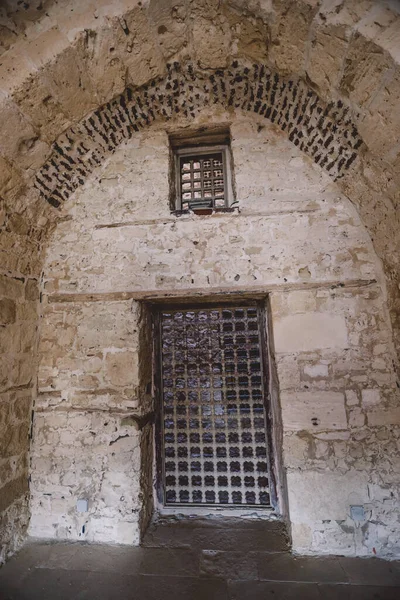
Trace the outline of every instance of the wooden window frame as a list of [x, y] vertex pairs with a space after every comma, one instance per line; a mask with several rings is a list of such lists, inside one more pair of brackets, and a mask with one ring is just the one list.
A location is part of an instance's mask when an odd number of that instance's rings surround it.
[[[223, 212], [230, 209], [234, 201], [232, 177], [232, 164], [229, 144], [209, 144], [211, 145], [194, 146], [178, 148], [174, 149], [175, 194], [175, 210], [178, 212], [192, 212], [196, 214], [209, 214], [213, 212]], [[222, 153], [224, 177], [225, 207], [195, 208], [183, 209], [182, 195], [183, 191], [181, 185], [180, 160], [186, 156], [200, 156], [215, 153]]]

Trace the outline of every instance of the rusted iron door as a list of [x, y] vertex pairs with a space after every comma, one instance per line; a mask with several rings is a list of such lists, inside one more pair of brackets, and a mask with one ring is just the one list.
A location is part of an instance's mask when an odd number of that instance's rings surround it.
[[274, 497], [273, 483], [271, 479], [271, 447], [269, 431], [268, 384], [268, 369], [263, 308], [255, 302], [238, 305], [206, 305], [162, 308], [157, 311], [158, 363], [157, 385], [159, 401], [156, 435], [159, 501], [166, 507], [192, 505], [272, 507]]

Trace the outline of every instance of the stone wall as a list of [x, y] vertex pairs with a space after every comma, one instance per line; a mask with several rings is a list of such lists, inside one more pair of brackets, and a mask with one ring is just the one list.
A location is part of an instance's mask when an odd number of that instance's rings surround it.
[[[51, 156], [57, 166], [55, 174], [63, 179], [63, 191], [68, 190], [64, 179], [80, 185], [86, 178], [87, 167], [56, 160], [58, 141], [69, 128], [72, 146], [78, 145], [89, 114], [114, 110], [114, 100], [127, 89], [135, 90], [168, 75], [168, 64], [193, 62], [201, 79], [214, 75], [218, 81], [220, 72], [236, 62], [259, 66], [274, 73], [275, 93], [268, 96], [267, 105], [255, 103], [256, 111], [273, 114], [291, 138], [327, 167], [331, 164], [332, 139], [345, 123], [347, 140], [351, 144], [354, 130], [364, 143], [358, 161], [350, 151], [338, 159], [333, 172], [347, 165], [348, 173], [342, 178], [341, 189], [357, 206], [383, 264], [387, 279], [388, 301], [397, 348], [400, 349], [399, 261], [398, 228], [399, 150], [397, 142], [400, 130], [397, 106], [399, 91], [399, 65], [398, 44], [399, 4], [390, 0], [332, 2], [328, 0], [225, 0], [215, 3], [204, 0], [121, 0], [117, 2], [84, 0], [71, 0], [66, 14], [64, 5], [52, 0], [24, 3], [6, 2], [0, 9], [1, 43], [0, 87], [3, 119], [0, 134], [0, 160], [8, 182], [0, 181], [0, 193], [8, 202], [9, 211], [26, 220], [26, 207], [35, 208], [29, 212], [35, 222], [40, 220], [43, 211], [32, 188], [36, 173]], [[338, 117], [321, 144], [313, 142], [315, 123], [298, 127], [304, 101], [293, 120], [292, 112], [300, 99], [291, 97], [299, 80], [308, 91], [306, 101], [324, 122], [327, 112]], [[101, 159], [103, 142], [114, 147], [127, 125], [120, 122], [115, 129], [111, 118], [109, 135], [95, 143], [95, 158]], [[287, 98], [287, 106], [279, 105], [280, 96]], [[179, 88], [172, 91], [175, 99], [183, 91]], [[344, 119], [339, 115], [344, 106], [348, 113]], [[47, 209], [45, 220], [52, 219], [52, 211]], [[162, 101], [157, 97], [153, 110]]]
[[1, 239], [7, 253], [14, 262], [12, 276], [1, 273], [0, 278], [0, 419], [0, 565], [6, 558], [8, 553], [17, 548], [25, 536], [29, 519], [28, 476], [28, 455], [32, 397], [36, 381], [37, 364], [36, 360], [38, 285], [37, 280], [32, 274], [23, 276], [19, 269], [23, 253], [18, 243], [18, 236], [11, 231], [7, 236], [7, 223], [4, 223]]
[[[284, 88], [290, 81], [310, 95], [314, 115], [327, 110], [347, 151], [345, 165], [352, 157], [351, 149], [356, 145], [358, 154], [345, 171], [341, 163], [340, 190], [352, 201], [369, 233], [385, 271], [387, 299], [397, 351], [400, 347], [399, 190], [399, 146], [400, 124], [398, 107], [399, 87], [399, 4], [390, 0], [346, 0], [338, 2], [329, 0], [223, 0], [214, 3], [204, 0], [95, 0], [70, 0], [67, 5], [53, 0], [22, 2], [6, 1], [0, 6], [0, 99], [2, 119], [0, 125], [0, 182], [1, 272], [10, 288], [3, 300], [13, 300], [13, 282], [39, 279], [42, 248], [54, 224], [62, 215], [43, 199], [34, 183], [50, 156], [57, 166], [55, 176], [82, 185], [87, 178], [87, 169], [60, 159], [56, 146], [66, 131], [78, 131], [93, 113], [109, 116], [114, 100], [128, 88], [137, 92], [151, 89], [153, 79], [164, 80], [168, 75], [167, 63], [195, 64], [200, 82], [208, 81], [214, 74], [219, 82], [222, 72], [230, 69], [235, 61], [242, 65], [264, 65], [266, 71], [275, 73], [274, 84], [280, 84], [278, 96], [268, 95], [269, 106], [254, 104], [256, 111], [278, 120], [289, 136], [302, 115], [294, 112], [295, 101], [284, 113], [279, 97], [292, 98], [293, 89]], [[317, 131], [323, 134], [316, 149], [307, 143], [313, 140], [313, 130], [303, 124], [291, 137], [321, 164], [337, 146], [316, 120]], [[18, 313], [15, 323], [1, 325], [1, 336], [7, 349], [13, 345], [14, 331], [27, 326], [27, 337], [33, 323]], [[25, 508], [20, 522], [13, 519], [15, 536], [8, 525], [10, 518], [6, 508], [3, 525], [10, 533], [2, 536], [11, 549], [22, 535], [28, 515]], [[19, 353], [9, 353], [3, 363], [12, 380], [3, 385], [4, 391], [15, 387], [15, 373], [20, 367]], [[14, 422], [17, 430], [22, 421], [12, 420], [10, 403], [2, 402], [1, 427], [8, 431]], [[26, 373], [36, 365], [35, 351], [23, 351]], [[123, 140], [124, 126], [109, 126], [115, 140]], [[21, 497], [21, 486], [10, 486], [9, 501]], [[349, 111], [338, 121], [331, 111], [334, 106]], [[102, 145], [105, 141], [101, 136], [93, 152], [103, 160]], [[25, 439], [20, 449], [26, 464], [28, 447]], [[308, 132], [312, 133], [306, 144], [301, 136]], [[78, 147], [81, 137], [71, 139]], [[353, 124], [359, 133], [353, 139]], [[8, 450], [2, 459], [8, 464]], [[278, 110], [274, 118], [272, 105]], [[10, 355], [17, 366], [11, 366]]]
[[[261, 118], [216, 106], [196, 117], [195, 126], [217, 123], [231, 127], [235, 187], [239, 209], [232, 213], [203, 216], [170, 214], [169, 204], [169, 157], [168, 132], [193, 124], [192, 118], [138, 133], [105, 161], [69, 199], [47, 251], [42, 287], [39, 378], [35, 412], [32, 457], [32, 507], [31, 534], [46, 537], [136, 543], [151, 511], [151, 462], [150, 426], [143, 419], [152, 409], [148, 315], [142, 302], [155, 297], [226, 294], [230, 292], [270, 294], [272, 334], [284, 431], [283, 459], [287, 482], [294, 549], [300, 552], [393, 555], [398, 553], [396, 515], [399, 491], [396, 388], [393, 366], [394, 355], [382, 270], [369, 238], [352, 205], [323, 171], [284, 138], [278, 129]], [[358, 527], [349, 517], [350, 504], [364, 504], [367, 519]], [[89, 498], [89, 513], [77, 513], [76, 499]]]

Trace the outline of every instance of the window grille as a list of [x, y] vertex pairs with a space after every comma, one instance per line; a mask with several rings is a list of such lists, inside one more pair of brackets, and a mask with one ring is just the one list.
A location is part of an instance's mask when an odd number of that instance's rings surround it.
[[171, 309], [160, 311], [161, 412], [160, 419], [161, 437], [160, 452], [164, 505], [168, 507], [185, 505], [270, 506], [269, 461], [265, 404], [265, 389], [258, 305]]
[[228, 145], [214, 145], [188, 148], [175, 148], [176, 196], [175, 209], [180, 210], [191, 210], [195, 211], [212, 210], [222, 210], [230, 207], [233, 201], [232, 188], [232, 178]]
[[187, 156], [181, 156], [179, 160], [179, 167], [181, 198], [181, 205], [183, 210], [209, 208], [222, 208], [226, 206], [226, 170], [223, 152], [211, 154], [202, 154]]

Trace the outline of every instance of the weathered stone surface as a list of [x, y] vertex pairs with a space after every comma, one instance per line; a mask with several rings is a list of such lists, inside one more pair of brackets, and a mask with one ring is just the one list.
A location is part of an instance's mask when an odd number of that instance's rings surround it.
[[381, 426], [400, 425], [400, 410], [397, 406], [396, 408], [391, 408], [386, 410], [382, 410], [382, 409], [378, 411], [374, 410], [369, 411], [367, 416], [368, 420], [368, 424], [371, 426]]
[[383, 83], [385, 76], [392, 66], [391, 59], [376, 45], [359, 34], [355, 34], [351, 40], [348, 51], [346, 55], [346, 60], [342, 78], [339, 84], [339, 89], [354, 102], [360, 107], [368, 106], [372, 99]]
[[138, 358], [136, 353], [128, 352], [118, 352], [116, 353], [109, 353], [106, 357], [106, 378], [113, 384], [119, 386], [125, 386], [137, 384], [138, 370]]
[[13, 92], [13, 99], [23, 112], [37, 128], [42, 138], [48, 143], [52, 143], [56, 135], [65, 128], [71, 125], [71, 120], [66, 114], [63, 108], [62, 102], [56, 99], [43, 77], [32, 76]]
[[74, 45], [68, 47], [51, 61], [41, 76], [43, 83], [47, 86], [57, 103], [61, 104], [63, 112], [71, 119], [80, 119], [85, 114], [96, 107], [98, 102], [95, 91], [88, 72], [85, 67], [84, 60], [86, 49], [86, 38], [82, 35]]
[[155, 33], [142, 7], [138, 6], [124, 15], [119, 24], [119, 34], [117, 40], [117, 50], [121, 55], [122, 60], [127, 69], [127, 83], [136, 86], [143, 85], [151, 79], [162, 75], [165, 71], [165, 63], [161, 52], [159, 46], [153, 43]]
[[14, 498], [13, 502], [8, 507], [1, 515], [0, 524], [0, 537], [1, 541], [0, 560], [0, 565], [4, 563], [22, 544], [25, 540], [29, 519], [29, 499], [27, 493], [21, 497]]
[[8, 299], [0, 299], [0, 325], [8, 325], [14, 323], [16, 318], [16, 310], [15, 301]]
[[[121, 543], [138, 545], [139, 537], [137, 511], [139, 502], [140, 462], [139, 451], [140, 433], [131, 427], [121, 425], [119, 418], [108, 413], [60, 412], [38, 414], [34, 431], [35, 447], [32, 459], [35, 495], [32, 508], [33, 513], [30, 525], [30, 534], [36, 536], [81, 539], [111, 542], [116, 539]], [[76, 501], [79, 496], [90, 499], [89, 513], [77, 513]], [[90, 451], [91, 458], [88, 463], [86, 451]], [[54, 453], [54, 443], [59, 446]], [[75, 486], [79, 480], [79, 491]], [[85, 533], [81, 529], [85, 523]]]
[[180, 51], [184, 52], [189, 43], [189, 28], [187, 24], [188, 7], [185, 0], [175, 1], [177, 0], [151, 0], [149, 4], [148, 13], [151, 21], [154, 25], [156, 29], [160, 46], [163, 56], [167, 59], [171, 59], [176, 57]]
[[8, 100], [2, 103], [1, 111], [2, 115], [2, 120], [0, 126], [0, 153], [5, 154], [14, 161], [21, 168], [31, 168], [35, 169], [39, 167], [49, 154], [49, 146], [41, 140], [38, 133], [20, 111], [16, 104]]
[[308, 55], [306, 65], [307, 74], [311, 80], [318, 88], [324, 97], [329, 97], [332, 88], [336, 87], [340, 78], [343, 63], [346, 53], [351, 33], [351, 29], [342, 24], [330, 23], [325, 21], [316, 25], [312, 31], [312, 36]]
[[327, 348], [344, 348], [348, 345], [346, 325], [344, 319], [338, 316], [325, 313], [310, 312], [302, 314], [288, 316], [277, 321], [274, 327], [274, 338], [275, 348], [277, 352], [290, 352], [303, 351]]
[[[290, 346], [276, 353], [284, 432], [284, 465], [288, 469], [324, 479], [325, 473], [332, 490], [342, 475], [354, 474], [365, 482], [375, 481], [382, 464], [371, 457], [387, 455], [385, 429], [375, 435], [367, 429], [367, 417], [361, 405], [362, 390], [386, 388], [381, 400], [394, 402], [393, 372], [390, 360], [390, 328], [385, 316], [385, 302], [379, 285], [370, 282], [380, 277], [371, 246], [351, 206], [323, 173], [286, 142], [274, 128], [239, 111], [230, 111], [233, 159], [240, 213], [203, 217], [171, 215], [168, 195], [169, 141], [162, 123], [132, 138], [111, 157], [72, 198], [68, 206], [71, 217], [58, 225], [50, 245], [43, 276], [39, 387], [34, 445], [33, 517], [32, 531], [77, 539], [83, 538], [73, 503], [88, 468], [94, 482], [103, 476], [110, 505], [119, 506], [115, 489], [130, 489], [125, 461], [119, 454], [112, 466], [119, 473], [115, 480], [108, 460], [94, 470], [87, 449], [99, 435], [111, 449], [130, 452], [134, 419], [127, 415], [153, 409], [145, 391], [150, 379], [149, 331], [138, 310], [137, 296], [212, 294], [226, 290], [271, 290], [272, 325], [274, 336], [283, 322], [290, 334]], [[341, 527], [333, 519], [351, 502], [345, 491], [325, 509], [333, 517], [314, 518], [314, 502], [301, 504], [292, 523], [296, 547], [309, 552], [329, 552], [332, 547], [344, 554], [354, 553], [352, 521]], [[85, 539], [118, 539], [124, 542], [139, 538], [141, 502], [138, 495], [125, 537], [126, 517], [113, 510], [105, 511], [98, 488], [84, 487], [93, 499]], [[390, 538], [396, 516], [392, 506], [384, 513], [391, 525], [362, 538], [356, 553], [369, 553], [383, 535], [382, 553], [390, 554], [394, 547]], [[138, 443], [134, 466], [136, 479], [141, 469], [147, 482], [142, 488], [151, 493], [151, 451], [143, 436]], [[226, 122], [229, 117], [218, 108], [198, 115], [198, 124]], [[395, 460], [385, 467], [385, 481], [395, 481]], [[47, 493], [51, 494], [52, 519], [40, 504]], [[83, 457], [78, 470], [70, 467], [79, 451]], [[125, 411], [120, 421], [108, 412]], [[381, 516], [382, 506], [374, 500], [374, 509]], [[198, 537], [199, 543], [207, 543], [207, 533]], [[147, 520], [152, 506], [144, 507]], [[295, 484], [289, 479], [292, 495]], [[78, 410], [82, 416], [71, 418]]]
[[381, 404], [382, 399], [381, 397], [381, 393], [379, 389], [366, 389], [362, 390], [362, 407], [367, 408], [375, 406]]
[[[287, 474], [289, 495], [289, 503], [291, 514], [293, 543], [300, 553], [307, 553], [317, 546], [320, 553], [331, 553], [327, 548], [334, 548], [334, 553], [339, 553], [335, 538], [329, 526], [323, 527], [324, 522], [329, 523], [336, 520], [340, 522], [345, 522], [349, 511], [349, 504], [362, 504], [368, 501], [367, 480], [366, 474], [353, 470], [345, 474], [341, 474], [324, 471], [324, 472], [303, 471], [291, 471]], [[322, 540], [314, 529], [314, 540], [309, 537], [315, 527], [316, 521], [324, 530], [325, 540]], [[310, 505], [313, 506], [312, 521], [307, 522], [304, 518], [305, 512]], [[338, 537], [343, 552], [350, 553], [345, 544], [345, 537]], [[307, 525], [309, 534], [304, 535]]]
[[278, 68], [284, 72], [292, 72], [303, 73], [304, 69], [305, 51], [311, 24], [318, 8], [318, 2], [313, 1], [273, 0], [272, 7], [275, 14], [271, 34], [271, 44], [270, 59]]
[[360, 130], [365, 139], [368, 139], [368, 146], [373, 153], [380, 155], [388, 161], [396, 164], [395, 162], [399, 155], [398, 142], [400, 127], [400, 118], [397, 112], [393, 112], [399, 96], [400, 84], [400, 68], [392, 68], [385, 84], [371, 97], [371, 101], [368, 106], [368, 111], [364, 119], [360, 124]]
[[347, 423], [343, 394], [336, 392], [299, 392], [295, 394], [290, 394], [286, 393], [281, 395], [282, 412], [282, 416], [285, 429], [297, 431], [303, 430], [314, 431], [318, 431], [336, 429], [346, 429]]

